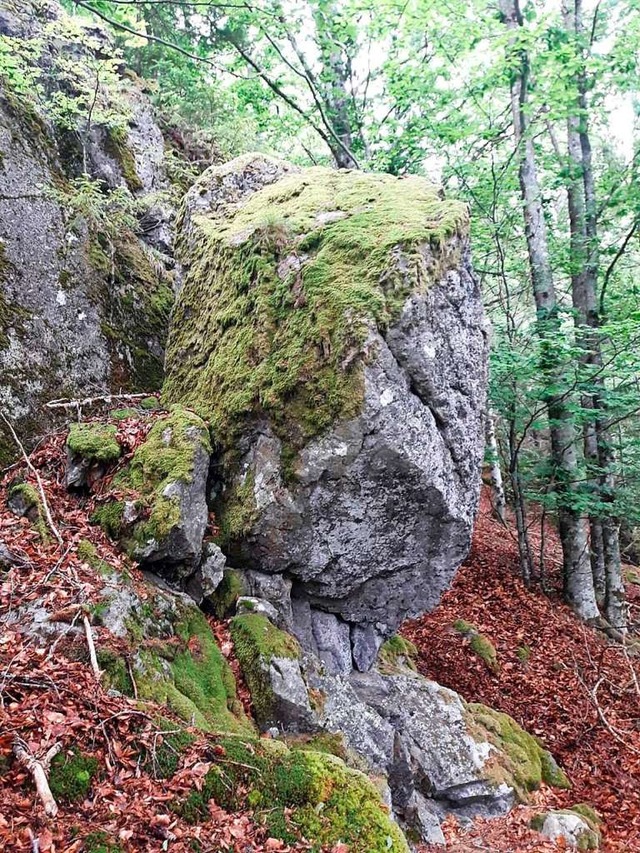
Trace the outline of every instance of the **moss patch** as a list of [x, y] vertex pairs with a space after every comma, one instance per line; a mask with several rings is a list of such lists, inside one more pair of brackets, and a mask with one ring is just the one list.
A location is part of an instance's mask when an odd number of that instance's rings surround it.
[[97, 831], [91, 833], [84, 838], [84, 848], [85, 853], [124, 853], [123, 849], [113, 838], [103, 831]]
[[391, 819], [373, 783], [364, 774], [348, 768], [335, 756], [312, 751], [290, 750], [281, 742], [265, 740], [246, 740], [238, 738], [225, 738], [218, 744], [224, 751], [209, 772], [201, 792], [194, 791], [176, 808], [183, 817], [195, 823], [208, 817], [207, 803], [212, 799], [228, 811], [251, 807], [256, 818], [265, 822], [270, 835], [291, 843], [303, 837], [311, 842], [313, 851], [329, 849], [339, 842], [347, 844], [351, 853], [407, 853], [408, 846], [399, 828]]
[[97, 651], [97, 658], [100, 669], [103, 671], [103, 686], [107, 689], [113, 689], [124, 695], [132, 697], [134, 696], [133, 684], [126, 659], [109, 649], [102, 648]]
[[178, 645], [167, 643], [164, 647], [142, 650], [140, 656], [143, 674], [136, 679], [140, 698], [167, 705], [182, 719], [206, 731], [248, 732], [252, 730], [252, 725], [245, 715], [237, 698], [235, 680], [228, 664], [222, 655], [204, 615], [194, 607], [186, 609], [182, 620], [176, 627], [176, 632], [182, 642]]
[[218, 619], [222, 619], [229, 615], [235, 607], [238, 598], [245, 593], [245, 586], [242, 576], [239, 572], [232, 569], [224, 569], [223, 578], [213, 594], [208, 597], [207, 601], [209, 605]]
[[143, 543], [151, 539], [161, 540], [166, 538], [180, 519], [180, 510], [176, 497], [168, 497], [163, 494], [166, 487], [175, 482], [191, 482], [196, 451], [201, 447], [210, 453], [211, 448], [207, 426], [199, 417], [190, 411], [175, 407], [167, 417], [157, 420], [148, 435], [146, 440], [136, 451], [129, 465], [116, 476], [114, 483], [117, 487], [126, 488], [141, 496], [151, 510], [147, 520], [136, 525], [134, 535], [135, 543]]
[[9, 499], [16, 499], [22, 502], [23, 506], [23, 514], [31, 520], [34, 525], [43, 544], [47, 545], [50, 541], [50, 532], [45, 520], [40, 493], [36, 487], [28, 483], [19, 483], [12, 486], [9, 491]]
[[125, 501], [113, 501], [108, 503], [98, 506], [90, 518], [91, 523], [100, 525], [103, 529], [112, 539], [118, 539], [123, 529], [123, 519], [125, 508]]
[[299, 658], [301, 653], [298, 643], [292, 636], [278, 629], [264, 616], [259, 614], [250, 613], [237, 616], [231, 621], [230, 629], [236, 654], [253, 701], [255, 717], [259, 725], [264, 728], [276, 722], [274, 711], [274, 699], [270, 684], [269, 673], [270, 661], [274, 658]]
[[86, 798], [99, 765], [97, 759], [77, 751], [62, 752], [55, 756], [51, 764], [49, 779], [51, 791], [55, 799], [65, 803], [77, 802]]
[[381, 647], [378, 656], [378, 666], [383, 671], [393, 671], [403, 666], [407, 667], [416, 672], [416, 667], [414, 660], [418, 653], [416, 646], [411, 642], [405, 638], [399, 635], [396, 635], [386, 640]]
[[568, 788], [570, 784], [568, 779], [551, 754], [541, 746], [537, 739], [519, 726], [511, 717], [481, 704], [471, 703], [466, 705], [470, 733], [479, 740], [487, 740], [495, 746], [498, 751], [490, 761], [490, 773], [497, 783], [505, 782], [513, 788], [521, 801], [526, 801], [529, 792], [537, 789], [544, 782], [555, 787]]
[[499, 671], [499, 664], [496, 649], [492, 642], [484, 635], [479, 632], [473, 625], [462, 619], [454, 621], [453, 627], [456, 631], [468, 639], [470, 647], [474, 653], [486, 663], [487, 667], [495, 672]]
[[216, 516], [219, 520], [221, 539], [222, 545], [242, 538], [249, 532], [258, 515], [254, 494], [255, 481], [253, 472], [247, 471], [242, 480], [234, 482], [220, 497], [216, 504]]
[[115, 426], [96, 423], [72, 423], [67, 440], [67, 446], [72, 453], [90, 462], [96, 462], [107, 463], [115, 461], [120, 457], [121, 449], [116, 438], [117, 431]]
[[167, 377], [163, 391], [168, 401], [181, 402], [207, 414], [226, 451], [232, 453], [237, 432], [245, 418], [265, 413], [285, 442], [297, 447], [327, 429], [335, 420], [354, 416], [362, 407], [364, 348], [371, 324], [385, 330], [412, 292], [424, 292], [445, 267], [454, 263], [447, 238], [467, 228], [467, 211], [463, 203], [442, 201], [437, 189], [419, 177], [400, 179], [387, 175], [315, 169], [286, 177], [249, 198], [235, 215], [218, 220], [196, 215], [191, 232], [178, 248], [188, 270], [174, 313], [167, 353]]
[[105, 149], [109, 155], [115, 159], [121, 167], [124, 179], [130, 191], [134, 193], [144, 188], [137, 171], [135, 158], [128, 144], [126, 128], [119, 126], [107, 127], [107, 136], [105, 145]]

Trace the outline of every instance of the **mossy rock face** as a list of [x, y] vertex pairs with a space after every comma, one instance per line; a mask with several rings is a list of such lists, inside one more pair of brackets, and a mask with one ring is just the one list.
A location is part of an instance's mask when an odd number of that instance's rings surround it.
[[130, 503], [136, 507], [135, 520], [127, 525], [125, 517], [126, 501], [116, 500], [98, 507], [93, 517], [111, 536], [121, 539], [126, 551], [135, 559], [150, 563], [184, 564], [186, 576], [191, 573], [200, 556], [208, 514], [205, 493], [211, 447], [207, 425], [196, 414], [175, 406], [170, 413], [155, 422], [143, 444], [138, 447], [128, 465], [115, 476], [114, 486], [129, 497]]
[[207, 601], [208, 605], [212, 608], [214, 615], [219, 619], [223, 619], [232, 612], [239, 597], [245, 594], [246, 590], [246, 585], [240, 572], [232, 569], [225, 569], [223, 575], [223, 579], [213, 593], [208, 596]]
[[[424, 292], [437, 275], [439, 253], [447, 256], [447, 239], [468, 227], [466, 205], [443, 201], [438, 189], [419, 177], [400, 180], [388, 175], [315, 169], [286, 174], [274, 184], [260, 189], [237, 206], [220, 204], [215, 215], [201, 215], [202, 199], [229, 166], [206, 172], [188, 196], [181, 220], [185, 231], [180, 252], [188, 270], [176, 308], [167, 350], [167, 378], [163, 391], [168, 400], [185, 403], [208, 416], [225, 449], [230, 450], [240, 427], [252, 415], [266, 416], [285, 441], [297, 447], [329, 428], [336, 420], [356, 415], [364, 404], [362, 365], [367, 358], [365, 343], [372, 325], [383, 330], [393, 321], [412, 292]], [[246, 157], [234, 165], [245, 180], [268, 159]], [[432, 266], [425, 256], [424, 246], [432, 248]]]
[[49, 782], [52, 794], [57, 801], [68, 803], [78, 802], [86, 798], [91, 788], [93, 779], [97, 772], [99, 764], [96, 758], [84, 754], [78, 751], [73, 750], [68, 752], [64, 751], [55, 756], [51, 764], [49, 776]]
[[250, 613], [235, 617], [231, 622], [230, 628], [236, 654], [252, 698], [256, 719], [262, 728], [277, 722], [277, 700], [272, 687], [270, 673], [272, 660], [298, 660], [302, 652], [297, 641], [290, 635], [274, 626], [265, 615]]
[[331, 848], [339, 842], [346, 844], [353, 853], [407, 853], [408, 845], [400, 829], [390, 817], [373, 782], [360, 772], [347, 768], [341, 760], [332, 755], [304, 750], [291, 750], [278, 741], [225, 738], [218, 743], [224, 752], [209, 772], [201, 792], [193, 792], [174, 808], [186, 819], [197, 822], [208, 816], [207, 803], [211, 799], [224, 808], [233, 811], [248, 807], [252, 809], [256, 818], [265, 821], [270, 835], [291, 843], [301, 838], [309, 840], [313, 852]]
[[540, 745], [536, 738], [527, 732], [507, 715], [476, 703], [470, 703], [466, 705], [468, 716], [468, 727], [471, 734], [479, 739], [489, 741], [497, 750], [486, 765], [490, 776], [498, 783], [505, 783], [512, 787], [521, 801], [526, 801], [529, 793], [539, 788], [542, 782], [558, 788], [570, 788], [570, 783], [565, 773], [560, 769], [552, 755]]
[[583, 851], [596, 850], [600, 849], [601, 837], [599, 826], [599, 820], [595, 812], [585, 804], [579, 804], [569, 809], [556, 810], [536, 815], [530, 821], [531, 828], [541, 833], [551, 840], [564, 842], [566, 847]]

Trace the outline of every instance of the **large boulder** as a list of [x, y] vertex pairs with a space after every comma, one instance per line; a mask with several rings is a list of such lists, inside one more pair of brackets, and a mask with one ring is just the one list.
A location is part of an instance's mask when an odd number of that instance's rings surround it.
[[[169, 184], [163, 171], [164, 142], [139, 83], [125, 68], [104, 30], [66, 15], [58, 3], [8, 0], [0, 12], [0, 36], [12, 55], [13, 73], [2, 76], [0, 91], [0, 406], [28, 442], [51, 424], [52, 414], [43, 404], [60, 396], [85, 397], [121, 390], [153, 390], [161, 385], [165, 342], [175, 283], [164, 221], [149, 228], [147, 220], [160, 195], [167, 199]], [[9, 437], [0, 429], [0, 466], [16, 453]], [[85, 111], [96, 90], [91, 122], [87, 122]], [[140, 235], [139, 216], [145, 217], [144, 241]]]
[[226, 552], [235, 564], [293, 579], [293, 596], [337, 617], [332, 626], [317, 616], [311, 632], [338, 669], [343, 665], [340, 651], [329, 649], [357, 626], [369, 628], [369, 635], [358, 635], [360, 666], [370, 665], [381, 636], [390, 634], [404, 618], [434, 607], [467, 552], [478, 498], [486, 382], [487, 336], [479, 288], [469, 262], [466, 206], [447, 200], [424, 179], [315, 168], [303, 171], [259, 155], [250, 155], [206, 172], [186, 196], [180, 219], [179, 247], [185, 274], [167, 347], [166, 399], [186, 403], [209, 417], [223, 452], [217, 508]]

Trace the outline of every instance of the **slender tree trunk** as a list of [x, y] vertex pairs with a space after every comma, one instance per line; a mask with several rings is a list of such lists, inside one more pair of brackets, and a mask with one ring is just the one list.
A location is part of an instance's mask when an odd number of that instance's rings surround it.
[[[541, 365], [551, 389], [557, 389], [561, 377], [553, 347], [554, 340], [561, 332], [544, 215], [538, 181], [534, 145], [528, 130], [526, 104], [528, 85], [528, 57], [525, 51], [520, 51], [520, 65], [512, 76], [511, 94], [514, 134], [520, 150], [520, 183], [526, 236], [538, 327], [543, 353]], [[559, 531], [563, 550], [564, 590], [565, 598], [581, 618], [589, 621], [599, 616], [595, 595], [589, 557], [586, 520], [576, 507], [576, 484], [578, 477], [578, 457], [573, 416], [563, 396], [556, 390], [550, 390], [546, 397], [551, 443], [551, 454], [554, 471], [554, 486], [557, 498]], [[517, 0], [500, 0], [500, 7], [505, 24], [515, 35], [523, 23]]]
[[[623, 630], [626, 610], [619, 546], [618, 523], [607, 507], [615, 498], [614, 460], [603, 421], [606, 404], [606, 390], [601, 372], [603, 361], [599, 334], [600, 320], [598, 297], [598, 254], [597, 211], [589, 132], [589, 115], [587, 97], [587, 83], [584, 64], [581, 60], [574, 80], [575, 96], [570, 102], [567, 120], [568, 179], [567, 190], [570, 230], [572, 297], [576, 327], [576, 336], [583, 353], [581, 361], [587, 372], [598, 374], [589, 382], [596, 390], [583, 395], [582, 406], [590, 415], [584, 429], [584, 444], [590, 488], [598, 507], [591, 515], [590, 521], [592, 570], [598, 603], [603, 606], [607, 620], [619, 630]], [[565, 29], [575, 45], [577, 57], [582, 60], [583, 49], [582, 0], [563, 0], [563, 14]]]
[[506, 501], [495, 430], [495, 416], [493, 412], [488, 411], [486, 421], [486, 442], [490, 457], [490, 478], [491, 484], [493, 509], [499, 519], [504, 523], [506, 522]]

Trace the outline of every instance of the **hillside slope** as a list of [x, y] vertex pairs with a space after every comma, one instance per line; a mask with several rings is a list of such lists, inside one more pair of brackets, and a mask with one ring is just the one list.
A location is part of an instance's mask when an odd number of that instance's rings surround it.
[[[543, 739], [571, 778], [572, 790], [561, 792], [544, 789], [535, 796], [535, 807], [518, 807], [507, 817], [491, 821], [477, 821], [471, 829], [449, 826], [448, 837], [451, 851], [490, 850], [494, 853], [520, 853], [557, 849], [541, 842], [541, 835], [528, 829], [528, 821], [537, 811], [562, 808], [584, 801], [592, 806], [604, 817], [604, 849], [613, 853], [640, 851], [640, 699], [638, 659], [584, 625], [557, 598], [526, 589], [518, 577], [518, 560], [514, 529], [506, 529], [492, 517], [488, 493], [482, 496], [471, 552], [436, 610], [404, 626], [403, 633], [419, 647], [418, 670], [461, 694], [468, 701], [481, 702], [511, 715], [525, 728]], [[491, 669], [453, 625], [461, 619], [471, 624], [495, 646], [498, 667]], [[546, 532], [545, 562], [551, 586], [556, 584], [561, 550], [552, 530]], [[638, 586], [630, 583], [631, 621], [637, 623], [639, 603]]]

